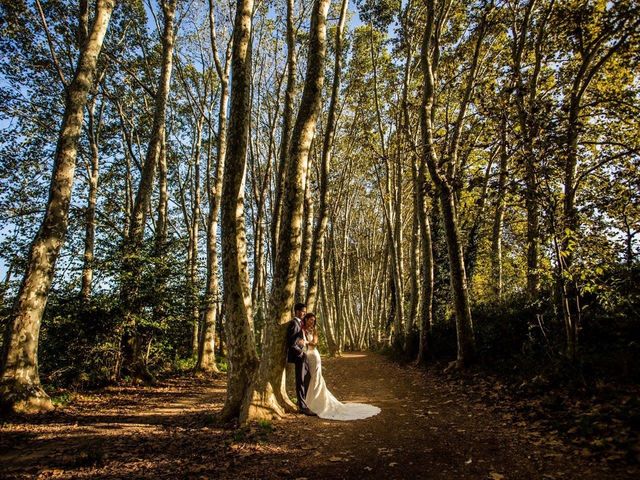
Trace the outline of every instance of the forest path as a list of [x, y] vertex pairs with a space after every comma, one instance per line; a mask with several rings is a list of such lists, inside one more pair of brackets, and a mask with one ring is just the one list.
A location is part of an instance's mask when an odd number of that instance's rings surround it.
[[339, 359], [323, 359], [325, 378], [330, 389], [340, 400], [369, 403], [382, 407], [382, 412], [375, 417], [353, 422], [330, 421], [291, 414], [281, 421], [237, 430], [215, 426], [213, 413], [221, 408], [224, 397], [225, 377], [203, 379], [194, 377], [171, 379], [153, 387], [115, 387], [77, 397], [69, 406], [26, 423], [13, 421], [0, 425], [0, 478], [195, 478], [272, 478], [311, 479], [321, 478], [448, 479], [609, 479], [634, 478], [635, 472], [625, 469], [615, 471], [584, 457], [573, 447], [515, 415], [489, 406], [427, 370], [403, 367], [375, 353], [346, 354]]

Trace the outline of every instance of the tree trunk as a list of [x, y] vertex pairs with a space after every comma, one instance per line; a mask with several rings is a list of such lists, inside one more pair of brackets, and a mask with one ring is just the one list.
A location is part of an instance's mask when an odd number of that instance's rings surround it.
[[[410, 266], [411, 296], [410, 307], [407, 319], [405, 331], [405, 338], [404, 351], [408, 353], [411, 347], [410, 340], [415, 327], [418, 311], [418, 306], [420, 301], [419, 276], [420, 241], [419, 226], [419, 216], [418, 212], [419, 206], [418, 199], [413, 198], [414, 209], [412, 223], [411, 245], [410, 254]], [[417, 181], [414, 177], [414, 184], [417, 188]], [[416, 178], [416, 173], [414, 172], [411, 174]], [[414, 165], [413, 170], [416, 170]]]
[[421, 297], [419, 350], [416, 361], [417, 364], [424, 364], [431, 355], [430, 346], [431, 328], [433, 321], [433, 301], [434, 279], [433, 256], [430, 223], [425, 207], [421, 206], [420, 219], [420, 235], [422, 251], [422, 265], [423, 277]]
[[67, 231], [68, 215], [77, 156], [78, 139], [81, 133], [84, 111], [89, 91], [93, 83], [98, 58], [115, 3], [113, 0], [98, 0], [93, 25], [80, 53], [74, 77], [66, 90], [65, 110], [58, 138], [47, 205], [43, 221], [30, 247], [26, 271], [7, 328], [3, 345], [2, 370], [0, 377], [0, 405], [14, 411], [40, 411], [52, 409], [51, 401], [40, 385], [37, 356], [39, 334], [42, 317], [53, 277], [56, 262]]
[[539, 283], [539, 273], [538, 269], [539, 253], [539, 222], [538, 187], [538, 182], [536, 169], [533, 152], [526, 155], [526, 171], [525, 182], [526, 186], [525, 201], [525, 206], [527, 213], [527, 291], [530, 299], [534, 299], [538, 297]]
[[396, 285], [399, 287], [397, 291], [398, 301], [398, 313], [396, 317], [395, 328], [399, 348], [405, 347], [406, 343], [404, 336], [405, 331], [410, 327], [403, 328], [405, 323], [404, 294], [405, 290], [404, 283], [404, 267], [403, 244], [402, 217], [403, 198], [402, 189], [402, 163], [398, 154], [395, 167], [396, 172], [395, 179], [395, 184], [393, 188], [394, 205], [395, 209], [394, 217], [395, 221], [394, 230], [395, 252], [396, 256], [395, 265]]
[[252, 311], [247, 260], [247, 244], [245, 228], [244, 193], [246, 170], [246, 159], [251, 108], [250, 101], [251, 77], [251, 40], [253, 0], [238, 0], [234, 25], [231, 64], [231, 91], [226, 154], [224, 160], [224, 173], [221, 206], [222, 260], [224, 289], [225, 331], [229, 362], [227, 395], [222, 415], [225, 419], [238, 417], [258, 367], [258, 360], [252, 326]]
[[502, 243], [506, 187], [508, 161], [507, 138], [507, 115], [502, 113], [500, 123], [500, 155], [499, 174], [496, 198], [496, 204], [492, 230], [491, 265], [492, 278], [491, 283], [495, 298], [499, 303], [502, 299], [503, 291], [503, 276]]
[[[305, 190], [304, 203], [303, 242], [296, 284], [294, 300], [304, 302], [307, 282], [307, 274], [309, 270], [310, 259], [313, 236], [313, 227], [314, 209], [313, 200], [311, 197], [309, 177], [307, 175], [307, 184]], [[307, 166], [307, 171], [310, 169]]]
[[433, 322], [434, 287], [435, 279], [434, 260], [431, 230], [427, 206], [427, 182], [426, 177], [427, 167], [424, 155], [420, 159], [415, 188], [417, 197], [416, 206], [419, 223], [419, 231], [421, 251], [422, 272], [420, 319], [420, 327], [419, 348], [416, 363], [424, 365], [431, 355], [430, 344], [431, 329]]
[[[435, 95], [435, 73], [437, 69], [437, 58], [439, 54], [439, 40], [434, 32], [436, 14], [434, 0], [428, 0], [427, 5], [427, 19], [422, 48], [421, 56], [424, 81], [421, 115], [421, 128], [424, 159], [436, 188], [436, 193], [440, 203], [446, 237], [450, 269], [450, 281], [454, 299], [454, 307], [456, 319], [457, 345], [458, 349], [457, 360], [459, 366], [463, 366], [473, 361], [475, 356], [475, 343], [462, 248], [458, 229], [455, 206], [455, 195], [439, 164], [435, 149], [432, 120]], [[452, 171], [455, 154], [450, 154], [448, 167]], [[477, 64], [478, 48], [476, 48], [473, 71]], [[468, 82], [473, 82], [473, 72]], [[468, 99], [468, 88], [464, 95]]]
[[438, 191], [441, 205], [449, 255], [451, 288], [453, 293], [456, 320], [457, 348], [458, 352], [457, 361], [460, 366], [465, 366], [474, 360], [475, 354], [475, 341], [469, 301], [469, 297], [462, 249], [455, 211], [453, 192], [444, 185]]
[[335, 335], [333, 326], [332, 324], [331, 311], [326, 292], [326, 274], [324, 256], [320, 259], [320, 263], [318, 271], [319, 276], [318, 285], [320, 292], [323, 315], [320, 317], [319, 322], [324, 332], [330, 357], [335, 357], [341, 354], [340, 348]]
[[294, 24], [294, 10], [295, 0], [287, 0], [287, 80], [283, 116], [283, 121], [281, 134], [280, 155], [278, 168], [276, 172], [276, 188], [274, 205], [272, 217], [272, 246], [274, 271], [277, 260], [278, 244], [281, 226], [282, 214], [282, 198], [284, 194], [286, 173], [288, 170], [288, 166], [290, 151], [290, 140], [293, 117], [293, 113], [296, 85], [297, 62], [296, 47], [296, 30]]
[[162, 39], [162, 61], [160, 79], [156, 94], [152, 130], [140, 181], [132, 210], [132, 216], [128, 234], [123, 247], [123, 276], [121, 288], [121, 305], [125, 331], [123, 341], [124, 352], [123, 357], [123, 368], [131, 377], [145, 381], [152, 381], [153, 377], [148, 370], [145, 360], [145, 346], [149, 337], [139, 329], [136, 320], [142, 310], [139, 288], [143, 265], [141, 255], [143, 247], [144, 233], [147, 216], [150, 206], [155, 174], [159, 160], [165, 132], [166, 111], [170, 87], [175, 36], [174, 23], [176, 0], [164, 0], [162, 4], [164, 23]]
[[320, 265], [324, 249], [324, 238], [328, 221], [328, 178], [334, 134], [336, 126], [336, 112], [340, 89], [341, 80], [343, 39], [348, 5], [348, 0], [342, 0], [340, 15], [336, 31], [335, 44], [334, 73], [331, 96], [323, 140], [322, 155], [320, 169], [320, 184], [318, 217], [314, 231], [310, 258], [307, 294], [307, 309], [313, 313], [317, 300]]
[[217, 317], [221, 315], [220, 302], [220, 292], [218, 272], [217, 232], [221, 206], [225, 161], [227, 146], [227, 113], [229, 94], [229, 74], [231, 66], [230, 58], [232, 49], [232, 40], [228, 43], [225, 59], [224, 68], [220, 60], [216, 43], [215, 18], [213, 4], [213, 0], [209, 0], [209, 15], [210, 41], [213, 53], [216, 70], [220, 83], [220, 100], [218, 114], [218, 133], [216, 151], [215, 182], [211, 178], [211, 155], [209, 151], [208, 160], [207, 191], [209, 203], [209, 210], [207, 220], [207, 275], [205, 295], [203, 322], [203, 329], [196, 367], [196, 371], [218, 372], [215, 360], [215, 348]]
[[560, 278], [564, 285], [562, 290], [564, 298], [563, 304], [565, 316], [567, 349], [567, 354], [572, 360], [576, 358], [576, 354], [578, 339], [578, 330], [580, 319], [579, 296], [576, 282], [572, 268], [574, 257], [574, 249], [572, 245], [576, 240], [579, 227], [578, 211], [575, 204], [576, 198], [576, 176], [578, 156], [577, 152], [579, 123], [580, 100], [572, 95], [567, 130], [567, 153], [564, 168], [564, 185], [563, 224], [564, 234], [562, 242], [560, 260], [564, 262], [563, 273]]
[[583, 126], [580, 116], [582, 108], [582, 100], [591, 82], [602, 68], [627, 44], [632, 32], [636, 32], [640, 21], [636, 15], [627, 15], [614, 27], [603, 27], [602, 31], [594, 41], [589, 44], [586, 50], [580, 49], [581, 61], [572, 83], [568, 101], [568, 114], [566, 135], [564, 171], [563, 225], [564, 234], [558, 259], [563, 273], [559, 276], [562, 283], [563, 303], [567, 335], [567, 354], [572, 360], [576, 359], [581, 311], [579, 293], [576, 279], [578, 275], [573, 266], [575, 245], [577, 244], [580, 225], [579, 213], [576, 204], [578, 185], [577, 177], [578, 159], [578, 139]]
[[[257, 199], [254, 242], [254, 273], [252, 289], [252, 302], [256, 316], [263, 320], [268, 312], [266, 295], [267, 251], [265, 243], [267, 233], [266, 222], [266, 207], [271, 177], [272, 166], [277, 156], [276, 133], [280, 116], [280, 104], [278, 101], [273, 109], [268, 112], [269, 136], [267, 144], [266, 166], [259, 190], [254, 187], [254, 194]], [[276, 76], [275, 98], [279, 99], [285, 74], [284, 70], [281, 75]], [[254, 184], [258, 185], [257, 169], [254, 169]], [[276, 52], [279, 46], [276, 42], [275, 46]]]
[[168, 189], [167, 168], [166, 145], [166, 139], [163, 137], [158, 167], [159, 200], [158, 200], [154, 250], [155, 272], [154, 278], [155, 288], [155, 300], [153, 308], [153, 318], [154, 324], [158, 325], [162, 323], [166, 313], [166, 308], [167, 302], [165, 298], [166, 284], [166, 278], [169, 272], [166, 262], [166, 251], [168, 224]]
[[[530, 299], [537, 299], [540, 280], [539, 265], [540, 208], [539, 202], [538, 159], [533, 148], [539, 134], [535, 114], [538, 102], [538, 81], [543, 59], [542, 46], [547, 34], [547, 23], [555, 1], [547, 2], [544, 12], [539, 19], [533, 19], [539, 3], [537, 0], [530, 0], [520, 7], [522, 13], [520, 22], [519, 9], [514, 9], [513, 24], [511, 29], [513, 70], [514, 97], [524, 153], [525, 173], [525, 207], [527, 214], [526, 252], [527, 272], [527, 292]], [[532, 69], [529, 64], [523, 69], [522, 60], [525, 55], [525, 49], [530, 43], [528, 37], [535, 23], [537, 32], [533, 41], [534, 64]], [[523, 71], [532, 71], [526, 86], [523, 77]]]
[[205, 118], [203, 109], [197, 122], [196, 129], [196, 135], [194, 153], [194, 169], [191, 224], [190, 245], [191, 252], [189, 256], [188, 277], [189, 310], [192, 327], [192, 358], [197, 359], [199, 349], [200, 327], [199, 287], [198, 282], [198, 243], [200, 220], [200, 198], [201, 194], [200, 179], [200, 154], [202, 138], [202, 132]]
[[302, 214], [306, 179], [309, 153], [319, 113], [324, 77], [324, 62], [326, 54], [326, 20], [330, 0], [316, 0], [312, 12], [306, 78], [299, 111], [292, 133], [283, 197], [281, 220], [270, 304], [265, 327], [266, 331], [259, 373], [252, 387], [246, 395], [241, 415], [241, 421], [278, 416], [282, 414], [281, 404], [294, 408], [287, 395], [284, 380], [286, 356], [286, 326], [291, 317], [302, 244]]
[[95, 219], [97, 198], [99, 169], [99, 153], [98, 146], [99, 134], [101, 123], [101, 111], [97, 125], [95, 117], [95, 97], [88, 108], [89, 117], [88, 128], [88, 133], [90, 148], [90, 155], [91, 161], [88, 169], [89, 179], [89, 192], [85, 218], [85, 246], [83, 258], [83, 262], [81, 292], [81, 298], [85, 306], [89, 301], [91, 296], [93, 273], [96, 223]]

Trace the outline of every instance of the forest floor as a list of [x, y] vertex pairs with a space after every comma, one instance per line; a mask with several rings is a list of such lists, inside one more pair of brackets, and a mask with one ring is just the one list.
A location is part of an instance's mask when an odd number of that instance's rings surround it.
[[323, 368], [328, 386], [340, 400], [377, 404], [383, 411], [375, 417], [348, 423], [291, 414], [279, 422], [265, 422], [241, 429], [218, 426], [214, 415], [222, 406], [226, 381], [223, 374], [215, 378], [180, 377], [166, 380], [153, 387], [111, 387], [95, 392], [76, 394], [66, 406], [28, 420], [13, 419], [0, 424], [0, 478], [70, 478], [237, 479], [241, 478], [344, 479], [376, 478], [393, 479], [600, 479], [640, 478], [639, 467], [609, 462], [562, 440], [562, 436], [515, 412], [499, 398], [490, 402], [481, 394], [434, 371], [401, 366], [378, 354], [365, 353], [324, 360]]

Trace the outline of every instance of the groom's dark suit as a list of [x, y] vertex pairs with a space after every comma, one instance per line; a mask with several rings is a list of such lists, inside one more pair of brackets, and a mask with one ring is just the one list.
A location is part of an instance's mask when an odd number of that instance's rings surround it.
[[305, 400], [306, 394], [310, 381], [311, 376], [309, 370], [306, 355], [303, 347], [296, 344], [297, 341], [304, 338], [302, 329], [301, 320], [296, 317], [289, 322], [287, 330], [287, 359], [289, 363], [295, 363], [295, 371], [296, 391], [298, 406], [301, 411], [307, 411], [308, 409]]

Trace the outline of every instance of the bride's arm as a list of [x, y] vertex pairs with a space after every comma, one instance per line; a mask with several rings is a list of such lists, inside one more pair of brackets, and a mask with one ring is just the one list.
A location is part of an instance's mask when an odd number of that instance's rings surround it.
[[315, 347], [318, 345], [319, 338], [317, 333], [315, 333], [311, 341], [308, 342], [308, 345]]

